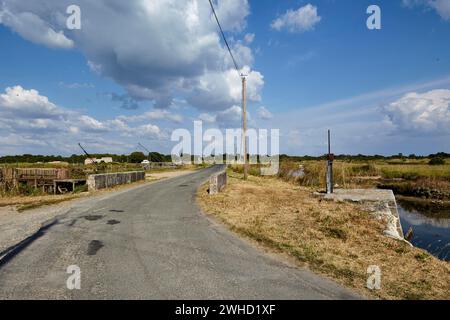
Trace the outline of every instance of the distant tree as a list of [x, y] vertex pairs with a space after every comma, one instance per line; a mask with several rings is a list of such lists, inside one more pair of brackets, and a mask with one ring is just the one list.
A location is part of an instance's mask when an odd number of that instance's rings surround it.
[[148, 158], [143, 154], [145, 153], [139, 152], [133, 152], [129, 157], [130, 164], [131, 163], [140, 163]]
[[444, 158], [442, 159], [450, 158], [450, 154], [442, 152], [439, 153], [430, 155], [429, 158]]
[[157, 162], [155, 163], [165, 162], [165, 156], [157, 152], [151, 152], [149, 155], [151, 163], [152, 162]]
[[446, 163], [444, 159], [443, 158], [435, 157], [436, 158], [432, 158], [429, 162], [429, 165], [445, 165]]

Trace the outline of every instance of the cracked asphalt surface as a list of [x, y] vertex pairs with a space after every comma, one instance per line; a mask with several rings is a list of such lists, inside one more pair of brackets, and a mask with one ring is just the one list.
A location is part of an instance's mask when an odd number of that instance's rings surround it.
[[[59, 217], [57, 222], [35, 236], [32, 241], [6, 260], [0, 263], [0, 299], [198, 299], [354, 299], [360, 298], [352, 292], [307, 270], [295, 268], [267, 255], [204, 216], [196, 205], [195, 195], [198, 188], [212, 173], [222, 168], [214, 167], [187, 175], [137, 187], [101, 200], [80, 202], [72, 207], [70, 211]], [[69, 275], [66, 271], [72, 264], [81, 268], [81, 290], [68, 290], [66, 284]]]

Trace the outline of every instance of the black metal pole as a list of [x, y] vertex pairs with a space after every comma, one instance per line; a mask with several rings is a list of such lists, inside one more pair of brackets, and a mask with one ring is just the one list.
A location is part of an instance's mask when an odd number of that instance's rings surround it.
[[328, 130], [328, 154], [330, 157], [331, 153], [331, 130]]
[[331, 152], [331, 130], [328, 130], [328, 152], [327, 171], [327, 193], [331, 195], [334, 191], [333, 171], [333, 166], [334, 156]]

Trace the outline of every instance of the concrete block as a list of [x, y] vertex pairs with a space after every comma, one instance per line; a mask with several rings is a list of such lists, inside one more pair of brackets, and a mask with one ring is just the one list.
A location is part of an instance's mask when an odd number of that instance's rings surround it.
[[228, 172], [225, 171], [215, 174], [210, 177], [210, 183], [209, 194], [212, 195], [220, 193], [227, 185], [227, 173]]

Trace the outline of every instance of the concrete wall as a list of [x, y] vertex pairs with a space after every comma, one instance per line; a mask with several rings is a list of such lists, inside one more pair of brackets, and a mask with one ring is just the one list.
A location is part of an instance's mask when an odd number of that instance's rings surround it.
[[119, 185], [127, 184], [139, 181], [145, 180], [145, 172], [144, 171], [140, 172], [135, 172], [117, 173], [105, 174], [89, 175], [87, 182], [89, 191], [98, 190], [108, 188]]
[[209, 194], [212, 195], [220, 193], [226, 186], [227, 184], [227, 173], [228, 172], [225, 171], [215, 174], [210, 177], [210, 183]]

